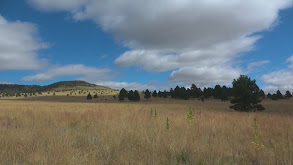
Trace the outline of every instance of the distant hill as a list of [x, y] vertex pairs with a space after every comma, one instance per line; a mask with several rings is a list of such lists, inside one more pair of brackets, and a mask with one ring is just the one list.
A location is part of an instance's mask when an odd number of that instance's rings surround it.
[[23, 93], [42, 92], [59, 90], [66, 90], [64, 91], [73, 90], [112, 90], [111, 88], [97, 85], [88, 83], [88, 82], [77, 80], [73, 81], [63, 81], [54, 83], [46, 86], [32, 85], [27, 85], [7, 84], [0, 84], [0, 93], [5, 93], [9, 92], [14, 93]]

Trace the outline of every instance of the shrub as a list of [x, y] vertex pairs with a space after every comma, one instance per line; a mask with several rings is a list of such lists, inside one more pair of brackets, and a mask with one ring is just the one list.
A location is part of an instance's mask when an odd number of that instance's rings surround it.
[[87, 96], [87, 100], [91, 100], [92, 98], [91, 94], [88, 94]]

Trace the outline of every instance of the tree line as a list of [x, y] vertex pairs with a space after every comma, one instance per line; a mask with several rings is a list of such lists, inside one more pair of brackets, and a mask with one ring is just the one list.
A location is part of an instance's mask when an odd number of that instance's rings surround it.
[[[240, 75], [239, 79], [234, 79], [232, 83], [232, 87], [217, 85], [213, 88], [210, 87], [201, 89], [194, 84], [192, 84], [190, 88], [181, 87], [177, 86], [173, 89], [161, 91], [154, 90], [152, 92], [147, 89], [142, 92], [145, 99], [154, 98], [167, 98], [180, 99], [187, 100], [191, 98], [196, 98], [200, 100], [205, 101], [205, 99], [210, 98], [219, 99], [223, 101], [227, 101], [230, 100], [231, 104], [234, 104], [229, 108], [239, 111], [261, 111], [265, 109], [260, 103], [262, 99], [268, 98], [273, 100], [284, 99], [288, 99], [292, 97], [291, 91], [290, 93], [288, 90], [284, 96], [279, 90], [273, 94], [268, 93], [267, 96], [264, 91], [258, 87], [255, 80], [251, 80], [248, 76]], [[120, 92], [118, 97], [121, 102], [127, 98], [132, 101], [139, 101], [140, 98], [135, 100], [132, 95], [133, 91], [127, 91], [123, 88]], [[139, 95], [135, 96], [139, 98]], [[135, 92], [138, 93], [138, 91]]]

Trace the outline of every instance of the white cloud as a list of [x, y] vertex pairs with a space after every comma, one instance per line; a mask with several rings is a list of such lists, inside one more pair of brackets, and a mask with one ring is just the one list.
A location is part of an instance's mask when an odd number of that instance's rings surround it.
[[28, 0], [29, 3], [42, 10], [48, 11], [52, 10], [55, 11], [61, 11], [66, 10], [70, 11], [70, 10], [74, 11], [78, 8], [85, 4], [88, 1], [86, 0]]
[[260, 36], [254, 36], [256, 37], [245, 38], [245, 37], [238, 40], [234, 40], [226, 43], [222, 43], [209, 48], [209, 49], [192, 50], [188, 51], [174, 52], [169, 53], [165, 51], [155, 50], [134, 50], [128, 51], [116, 59], [115, 64], [122, 66], [128, 66], [135, 65], [144, 66], [143, 69], [149, 71], [155, 71], [159, 72], [164, 71], [175, 69], [188, 66], [189, 67], [216, 67], [216, 66], [220, 67], [224, 66], [231, 65], [233, 59], [235, 55], [239, 52], [249, 51], [249, 50], [253, 49], [253, 45]]
[[[91, 19], [101, 26], [103, 30], [112, 34], [115, 38], [131, 49], [116, 59], [115, 64], [122, 66], [129, 66], [136, 65], [142, 67], [144, 70], [161, 72], [176, 69], [170, 76], [169, 80], [176, 82], [189, 83], [193, 80], [195, 84], [200, 79], [205, 79], [201, 83], [207, 85], [213, 83], [227, 83], [238, 74], [243, 72], [235, 66], [234, 60], [237, 54], [252, 50], [255, 43], [260, 37], [255, 35], [255, 33], [270, 29], [277, 24], [279, 11], [292, 5], [293, 0], [236, 0], [232, 1], [220, 0], [163, 0], [157, 1], [151, 0], [147, 1], [143, 0], [63, 0], [29, 0], [31, 4], [40, 9], [47, 10], [62, 10], [69, 11], [74, 19], [79, 20]], [[203, 77], [204, 74], [211, 76]]]
[[155, 90], [159, 88], [154, 84], [152, 83], [137, 83], [135, 82], [131, 83], [125, 82], [109, 81], [97, 81], [99, 82], [95, 82], [95, 84], [109, 87], [113, 89], [117, 89], [119, 90], [123, 88], [125, 88], [127, 90], [137, 90], [141, 91], [147, 89], [151, 90]]
[[292, 92], [293, 90], [293, 70], [290, 69], [293, 68], [293, 55], [286, 60], [286, 62], [289, 63], [289, 64], [288, 68], [266, 74], [261, 77], [261, 79], [266, 85], [263, 87], [264, 91], [268, 92], [269, 93], [274, 93], [278, 90], [279, 90], [283, 93], [284, 93], [288, 90]]
[[254, 68], [262, 66], [271, 62], [268, 60], [263, 60], [261, 61], [260, 61], [249, 63], [247, 68], [248, 72], [249, 72], [253, 71], [253, 69], [256, 69]]
[[2, 81], [0, 81], [0, 84], [14, 84], [12, 82]]
[[148, 1], [142, 0], [59, 0], [29, 0], [29, 2], [38, 8], [48, 10], [62, 10], [70, 11], [76, 20], [92, 19], [97, 23], [105, 30], [113, 34], [118, 38], [124, 40], [126, 45], [133, 47], [153, 48], [178, 49], [188, 48], [197, 49], [204, 47], [209, 47], [216, 44], [233, 40], [237, 38], [270, 28], [277, 18], [279, 10], [288, 7], [293, 2], [290, 0], [272, 0], [268, 1], [262, 0], [237, 0], [233, 1], [219, 0], [200, 0], [196, 1], [192, 0], [185, 0], [183, 1], [173, 0]]
[[178, 70], [174, 71], [173, 71], [169, 78], [170, 81], [176, 83], [187, 83], [191, 84], [193, 83], [195, 84], [199, 87], [205, 87], [215, 85], [217, 84], [222, 85], [231, 85], [232, 81], [240, 75], [241, 71], [232, 68], [226, 67], [198, 67], [200, 68], [192, 67], [183, 67]]
[[113, 74], [111, 70], [107, 69], [103, 69], [85, 66], [80, 64], [76, 64], [78, 65], [74, 65], [56, 66], [51, 68], [47, 71], [42, 73], [37, 74], [33, 76], [29, 76], [22, 78], [22, 81], [33, 81], [38, 82], [50, 80], [54, 78], [68, 76], [83, 76], [79, 79], [85, 80], [91, 82], [99, 80], [106, 80], [112, 77]]
[[47, 47], [47, 45], [41, 41], [37, 34], [37, 29], [34, 24], [19, 21], [13, 22], [8, 21], [0, 15], [0, 70], [27, 70], [38, 69], [42, 67], [46, 63], [44, 59], [39, 59], [37, 52], [39, 50]]
[[286, 62], [290, 63], [291, 64], [287, 67], [292, 68], [293, 68], [293, 55], [287, 59]]
[[283, 93], [288, 90], [292, 92], [293, 90], [293, 71], [287, 70], [279, 70], [281, 71], [277, 71], [267, 74], [266, 74], [261, 77], [261, 80], [267, 84], [263, 89], [267, 92], [274, 93], [278, 90], [279, 90]]

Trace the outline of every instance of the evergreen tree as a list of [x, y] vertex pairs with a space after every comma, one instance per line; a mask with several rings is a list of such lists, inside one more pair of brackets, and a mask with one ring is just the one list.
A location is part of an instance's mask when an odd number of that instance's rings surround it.
[[262, 101], [259, 98], [259, 92], [260, 90], [256, 83], [256, 80], [252, 80], [247, 76], [242, 75], [236, 80], [234, 79], [233, 83], [232, 81], [233, 87], [233, 91], [234, 97], [231, 101], [231, 102], [233, 105], [229, 107], [232, 108], [237, 111], [247, 111], [245, 112], [254, 111], [261, 111], [265, 109], [261, 104], [258, 104]]
[[166, 90], [164, 90], [164, 92], [162, 94], [163, 98], [167, 98], [168, 94]]
[[205, 98], [209, 98], [209, 97], [213, 96], [213, 89], [209, 87], [208, 88], [204, 88], [203, 94]]
[[263, 90], [261, 89], [259, 93], [259, 96], [264, 99], [265, 99], [265, 94]]
[[280, 91], [279, 89], [276, 93], [277, 99], [283, 99], [283, 96], [281, 92]]
[[227, 101], [229, 99], [228, 94], [228, 90], [226, 86], [223, 86], [221, 90], [221, 93], [220, 97], [221, 101]]
[[191, 97], [196, 98], [197, 96], [197, 91], [196, 93], [197, 88], [195, 84], [192, 84], [191, 87]]
[[271, 99], [272, 96], [271, 93], [268, 93], [267, 96], [267, 98]]
[[290, 91], [286, 91], [285, 97], [289, 99], [290, 97], [291, 99], [292, 95]]
[[87, 96], [87, 100], [91, 100], [92, 98], [91, 94], [89, 93]]
[[160, 99], [162, 97], [162, 93], [159, 89], [158, 96]]
[[278, 100], [279, 98], [277, 94], [275, 92], [270, 98], [273, 100]]
[[147, 88], [144, 94], [144, 98], [148, 100], [151, 96], [151, 94], [149, 90]]
[[140, 96], [138, 91], [136, 89], [134, 92], [134, 101], [140, 101]]
[[154, 92], [153, 90], [152, 97], [155, 97], [156, 99], [157, 95], [157, 91], [155, 90]]
[[181, 94], [180, 90], [180, 87], [178, 86], [176, 86], [174, 90], [174, 98], [180, 98], [180, 92]]
[[174, 92], [172, 88], [171, 88], [169, 93], [170, 93], [171, 98], [174, 98]]
[[214, 95], [213, 95], [215, 99], [217, 99], [221, 98], [222, 93], [222, 89], [220, 85], [216, 85], [214, 89], [214, 93], [213, 91]]
[[118, 96], [119, 100], [122, 101], [126, 98], [127, 98], [127, 94], [128, 94], [126, 90], [123, 88], [120, 90], [120, 92]]
[[188, 89], [186, 90], [183, 86], [182, 90], [182, 94], [181, 98], [185, 100], [188, 100], [190, 97], [190, 90]]
[[130, 101], [134, 101], [135, 100], [134, 93], [131, 89], [128, 93], [128, 98]]

